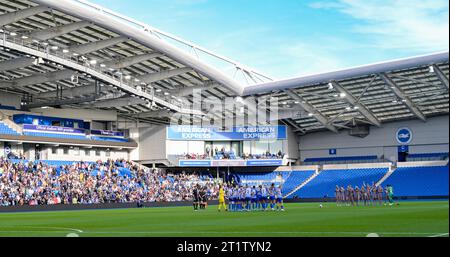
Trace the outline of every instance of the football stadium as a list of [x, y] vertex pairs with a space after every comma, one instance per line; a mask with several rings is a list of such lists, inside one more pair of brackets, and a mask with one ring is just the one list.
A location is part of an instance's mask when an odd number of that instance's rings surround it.
[[179, 37], [98, 5], [82, 0], [0, 0], [0, 237], [449, 237], [449, 52], [436, 52], [303, 76], [279, 80]]

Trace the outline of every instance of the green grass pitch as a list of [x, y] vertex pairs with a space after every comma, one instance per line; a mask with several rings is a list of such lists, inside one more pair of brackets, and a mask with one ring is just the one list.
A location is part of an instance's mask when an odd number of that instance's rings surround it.
[[449, 228], [449, 201], [435, 201], [431, 202], [402, 202], [399, 206], [355, 207], [336, 207], [334, 203], [327, 203], [320, 209], [318, 203], [286, 204], [286, 212], [263, 212], [241, 213], [217, 212], [216, 206], [209, 206], [207, 210], [195, 212], [189, 207], [151, 208], [143, 209], [97, 210], [57, 212], [13, 213], [0, 213], [0, 236], [15, 237], [34, 237], [38, 236], [53, 237], [77, 236], [84, 237], [122, 237], [137, 236], [160, 237], [273, 237], [327, 237], [364, 237], [371, 233], [375, 233], [382, 237], [400, 236], [409, 237], [448, 236]]

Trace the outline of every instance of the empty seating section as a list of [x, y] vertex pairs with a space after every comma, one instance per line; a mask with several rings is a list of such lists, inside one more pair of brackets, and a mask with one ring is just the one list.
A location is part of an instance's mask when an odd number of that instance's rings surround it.
[[104, 137], [96, 137], [92, 136], [91, 139], [97, 141], [101, 141], [118, 142], [129, 142], [129, 140], [125, 138], [120, 138]]
[[308, 171], [294, 171], [290, 174], [286, 180], [283, 185], [283, 195], [285, 195], [289, 193], [307, 180], [316, 172], [311, 170], [310, 170]]
[[19, 133], [9, 127], [4, 123], [0, 121], [0, 134], [9, 135], [20, 135]]
[[399, 196], [449, 196], [449, 165], [446, 166], [424, 167], [403, 167], [397, 168], [394, 172], [382, 185], [385, 186], [389, 184], [393, 186], [394, 190], [394, 195]]
[[272, 172], [268, 173], [240, 173], [236, 174], [239, 178], [238, 180], [241, 184], [251, 186], [256, 186], [262, 184], [269, 184], [273, 183], [278, 184], [283, 182], [285, 178], [289, 175], [289, 172]]
[[370, 168], [366, 169], [356, 169], [334, 170], [324, 170], [315, 178], [294, 194], [292, 197], [297, 196], [301, 198], [320, 198], [326, 195], [329, 197], [334, 197], [334, 192], [336, 185], [345, 186], [352, 185], [353, 187], [360, 186], [364, 183], [368, 183], [377, 182], [388, 172], [388, 168]]
[[444, 160], [449, 158], [449, 153], [447, 152], [442, 152], [440, 153], [419, 153], [409, 154], [407, 158], [407, 161], [429, 161], [440, 160]]
[[69, 139], [84, 140], [88, 140], [88, 138], [86, 136], [82, 135], [75, 135], [67, 134], [53, 133], [35, 132], [29, 132], [25, 131], [24, 134], [25, 136], [40, 137], [46, 137], [64, 139]]
[[378, 162], [380, 161], [376, 155], [374, 156], [357, 156], [337, 157], [333, 157], [313, 158], [306, 158], [303, 163], [315, 165], [320, 164], [329, 164], [350, 163], [358, 163], [362, 162], [367, 163]]

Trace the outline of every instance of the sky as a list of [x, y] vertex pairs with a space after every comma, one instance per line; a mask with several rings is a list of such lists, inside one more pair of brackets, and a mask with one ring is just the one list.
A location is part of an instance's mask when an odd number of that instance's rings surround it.
[[170, 33], [253, 68], [275, 79], [280, 79], [325, 72], [378, 62], [449, 50], [449, 0], [267, 0], [90, 0], [95, 3], [159, 29]]

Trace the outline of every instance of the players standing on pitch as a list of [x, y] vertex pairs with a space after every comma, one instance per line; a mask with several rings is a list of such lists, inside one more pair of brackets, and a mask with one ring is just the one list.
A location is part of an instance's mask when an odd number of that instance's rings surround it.
[[193, 203], [194, 211], [198, 211], [199, 204], [200, 200], [200, 196], [199, 189], [200, 186], [197, 184], [198, 185], [194, 186], [193, 191]]
[[205, 210], [207, 206], [208, 202], [208, 190], [206, 186], [204, 187], [203, 187], [198, 184], [193, 188], [192, 193], [193, 203], [194, 211], [203, 210]]
[[223, 186], [221, 184], [219, 187], [219, 196], [218, 200], [219, 202], [218, 211], [220, 212], [222, 208], [226, 211], [228, 211], [227, 207], [225, 203], [225, 190]]
[[208, 202], [207, 195], [207, 188], [205, 187], [201, 187], [199, 192], [200, 198], [200, 209], [205, 210], [207, 206], [207, 200]]
[[[218, 211], [225, 210], [225, 211], [234, 212], [270, 211], [284, 211], [283, 197], [282, 192], [282, 185], [276, 187], [274, 183], [270, 186], [264, 185], [255, 186], [241, 185], [219, 185], [219, 193], [218, 198], [219, 202]], [[207, 188], [197, 184], [192, 191], [193, 205], [195, 211], [206, 209], [207, 203]], [[226, 203], [228, 200], [228, 206]]]
[[[256, 186], [240, 185], [227, 185], [221, 186], [219, 193], [219, 211], [223, 208], [230, 212], [242, 212], [265, 211], [284, 211], [282, 188], [281, 186], [276, 187], [274, 183], [269, 187], [265, 185]], [[225, 200], [229, 201], [227, 205], [221, 201]], [[224, 199], [220, 198], [223, 194]]]
[[392, 186], [388, 185], [385, 189], [380, 185], [375, 185], [373, 182], [372, 185], [364, 183], [361, 187], [356, 186], [354, 189], [351, 185], [348, 185], [346, 189], [342, 186], [340, 188], [337, 184], [335, 188], [335, 192], [336, 202], [337, 206], [374, 206], [378, 205], [379, 206], [383, 205], [383, 193], [385, 193], [385, 206], [389, 201], [389, 205], [393, 205], [393, 191]]
[[199, 185], [196, 185], [192, 190], [192, 196], [194, 200], [193, 204], [194, 208], [194, 211], [197, 211], [198, 210], [198, 206], [200, 201], [200, 194], [198, 189], [199, 187]]

